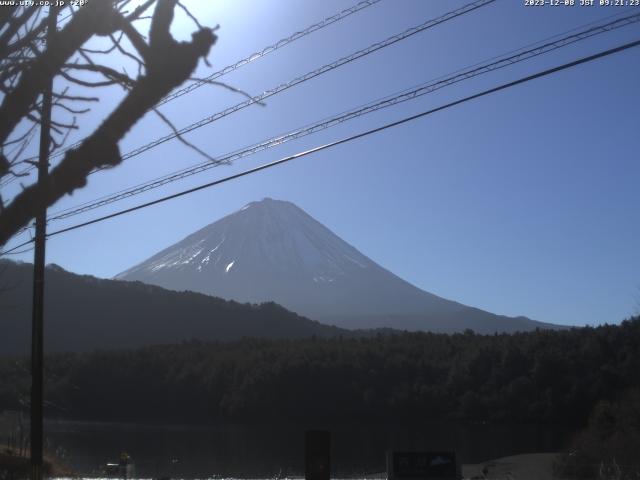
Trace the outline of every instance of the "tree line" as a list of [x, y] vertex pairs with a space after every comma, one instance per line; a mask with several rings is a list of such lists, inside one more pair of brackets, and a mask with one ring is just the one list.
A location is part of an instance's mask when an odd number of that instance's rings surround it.
[[[47, 356], [45, 366], [47, 415], [54, 417], [110, 421], [181, 422], [316, 420], [344, 421], [365, 420], [448, 420], [586, 425], [590, 413], [599, 402], [615, 400], [640, 384], [640, 316], [617, 324], [560, 331], [544, 330], [514, 334], [478, 335], [469, 330], [462, 334], [393, 333], [364, 338], [315, 338], [289, 340], [245, 339], [228, 343], [195, 341], [131, 350], [57, 354]], [[0, 358], [0, 410], [27, 408], [29, 380], [27, 359], [8, 357]]]

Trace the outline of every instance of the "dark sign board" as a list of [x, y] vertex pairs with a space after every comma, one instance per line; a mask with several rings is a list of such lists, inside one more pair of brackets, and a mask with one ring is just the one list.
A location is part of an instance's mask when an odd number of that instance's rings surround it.
[[460, 478], [458, 472], [455, 454], [454, 452], [390, 452], [388, 460], [388, 479], [455, 479]]

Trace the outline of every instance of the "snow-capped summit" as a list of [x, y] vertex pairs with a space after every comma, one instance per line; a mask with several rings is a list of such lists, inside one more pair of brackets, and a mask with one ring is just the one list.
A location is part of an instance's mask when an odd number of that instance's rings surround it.
[[248, 204], [237, 211], [209, 225], [117, 276], [120, 280], [137, 280], [175, 290], [192, 290], [242, 302], [274, 301], [304, 316], [340, 326], [364, 328], [387, 327], [416, 330], [455, 331], [471, 328], [480, 332], [527, 330], [545, 325], [522, 317], [512, 318], [499, 316], [444, 299], [419, 289], [386, 270], [348, 244], [293, 203], [267, 198]]
[[[158, 276], [158, 283], [165, 283], [159, 278], [169, 275], [194, 275], [188, 287], [193, 290], [219, 294], [223, 284], [214, 288], [217, 283], [230, 284], [240, 278], [242, 285], [251, 286], [261, 275], [296, 277], [296, 281], [312, 283], [329, 283], [356, 270], [374, 266], [373, 262], [331, 232], [292, 203], [266, 198], [258, 202], [251, 202], [236, 212], [202, 229], [137, 266], [118, 275], [118, 279], [144, 278], [148, 281]], [[233, 297], [242, 300], [271, 300], [265, 297], [254, 297], [245, 292], [233, 292]], [[179, 284], [171, 287], [185, 289], [187, 285]]]

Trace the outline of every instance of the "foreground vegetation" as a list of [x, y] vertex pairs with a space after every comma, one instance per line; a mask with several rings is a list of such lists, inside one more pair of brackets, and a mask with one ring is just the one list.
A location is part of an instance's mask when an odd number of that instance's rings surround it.
[[562, 478], [590, 478], [624, 480], [640, 478], [640, 405], [640, 389], [634, 389], [616, 401], [602, 401], [597, 404], [590, 417], [588, 426], [577, 435], [569, 449], [561, 458], [556, 467], [556, 475]]
[[[421, 333], [392, 334], [360, 339], [243, 340], [229, 343], [206, 343], [197, 341], [125, 351], [104, 351], [50, 355], [46, 360], [46, 403], [49, 416], [109, 421], [196, 422], [226, 420], [279, 420], [314, 419], [349, 420], [418, 418], [505, 422], [538, 422], [583, 425], [600, 401], [614, 401], [640, 383], [640, 316], [616, 326], [484, 336], [468, 333], [452, 335]], [[3, 358], [0, 362], [0, 409], [20, 409], [27, 405], [29, 383], [27, 359]]]
[[[30, 477], [31, 467], [30, 461], [26, 451], [22, 451], [4, 446], [0, 446], [0, 479], [6, 480], [21, 479], [25, 479]], [[45, 477], [77, 477], [76, 473], [69, 467], [53, 456], [46, 454], [43, 460], [43, 469]]]

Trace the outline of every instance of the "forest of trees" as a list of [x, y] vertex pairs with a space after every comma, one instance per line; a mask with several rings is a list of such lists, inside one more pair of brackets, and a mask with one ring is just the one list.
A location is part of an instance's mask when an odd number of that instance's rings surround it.
[[[246, 339], [228, 343], [191, 342], [133, 350], [49, 355], [45, 361], [47, 416], [110, 421], [179, 422], [317, 420], [345, 421], [374, 419], [444, 419], [498, 422], [545, 422], [584, 426], [598, 402], [613, 401], [640, 384], [640, 316], [615, 326], [497, 335], [412, 333], [381, 335], [371, 338], [347, 338], [288, 340]], [[5, 357], [0, 360], [0, 409], [19, 409], [27, 407], [29, 386], [28, 360]]]
[[635, 479], [640, 478], [640, 462], [637, 455], [640, 450], [640, 388], [631, 390], [615, 401], [603, 400], [598, 403], [590, 415], [588, 426], [579, 433], [555, 466], [556, 474], [559, 478], [588, 478]]

